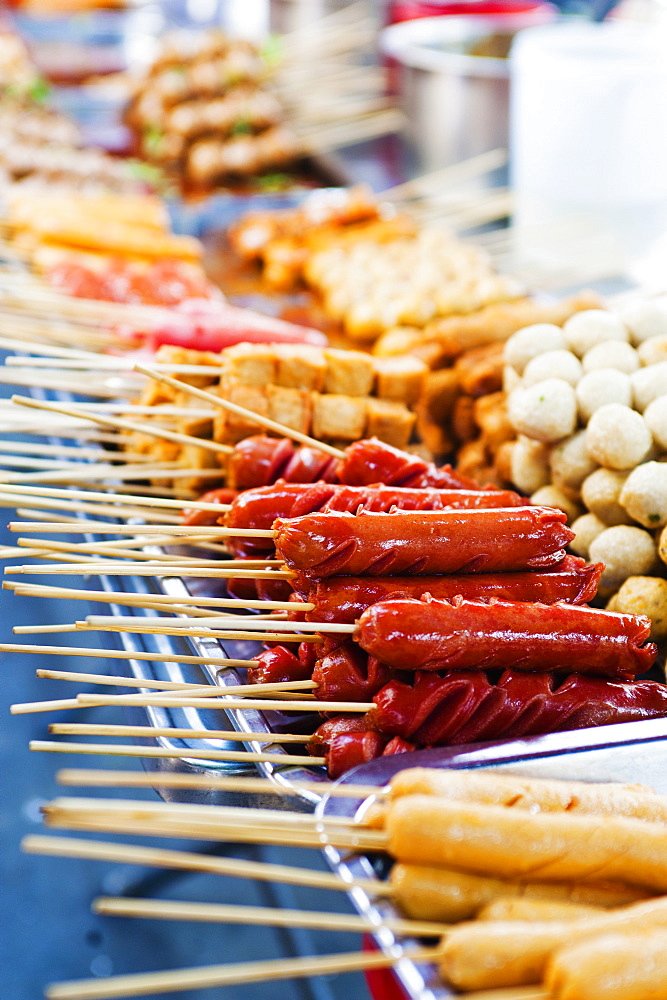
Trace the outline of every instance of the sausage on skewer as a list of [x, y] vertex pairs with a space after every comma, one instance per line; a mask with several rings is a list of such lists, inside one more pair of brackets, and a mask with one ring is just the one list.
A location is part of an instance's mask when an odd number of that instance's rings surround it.
[[[588, 603], [595, 595], [603, 568], [602, 564], [590, 564], [571, 556], [567, 556], [554, 572], [544, 571], [414, 577], [403, 576], [383, 577], [332, 577], [312, 583], [308, 581], [294, 581], [295, 590], [304, 601], [315, 605], [314, 609], [305, 613], [305, 621], [354, 623], [368, 607], [380, 601], [407, 598], [418, 599], [427, 593], [438, 599], [450, 600], [459, 595], [469, 600], [486, 600], [493, 598], [510, 601], [528, 601], [550, 604], [560, 601], [576, 604]], [[295, 601], [295, 611], [300, 609]]]
[[511, 668], [533, 671], [579, 672], [627, 680], [651, 668], [657, 653], [656, 644], [646, 642], [650, 633], [650, 621], [646, 618], [572, 605], [561, 602], [547, 606], [539, 603], [491, 600], [487, 602], [467, 600], [457, 596], [451, 601], [431, 599], [428, 595], [422, 600], [392, 600], [377, 603], [368, 608], [359, 619], [355, 637], [365, 651], [398, 670], [482, 669]]
[[[339, 777], [347, 767], [367, 763], [384, 752], [389, 740], [397, 737], [410, 744], [422, 747], [452, 745], [504, 738], [514, 738], [667, 716], [667, 687], [654, 681], [621, 682], [571, 673], [559, 685], [554, 675], [506, 670], [495, 684], [481, 671], [450, 671], [443, 678], [433, 673], [417, 672], [412, 685], [396, 679], [389, 681], [374, 697], [375, 707], [364, 716], [330, 720], [322, 724], [311, 738], [310, 747], [315, 754], [325, 753], [330, 776]], [[381, 734], [385, 741], [373, 756], [362, 736], [369, 731]], [[329, 677], [327, 690], [333, 693], [340, 689]]]
[[290, 568], [312, 579], [341, 575], [367, 576], [499, 572], [545, 568], [557, 565], [565, 556], [564, 547], [574, 536], [567, 526], [565, 514], [552, 508], [527, 506], [513, 508], [376, 513], [363, 511], [357, 516], [341, 513], [313, 514], [291, 519], [278, 519], [274, 522], [276, 551]]

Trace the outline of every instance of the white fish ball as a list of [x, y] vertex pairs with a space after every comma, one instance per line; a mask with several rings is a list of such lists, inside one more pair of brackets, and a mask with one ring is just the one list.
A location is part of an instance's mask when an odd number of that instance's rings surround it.
[[564, 349], [566, 345], [565, 339], [562, 329], [554, 324], [542, 323], [528, 326], [519, 330], [509, 337], [505, 344], [504, 357], [506, 364], [510, 365], [521, 375], [527, 363], [540, 354], [548, 351]]
[[667, 451], [667, 396], [660, 396], [655, 399], [649, 404], [644, 412], [644, 419], [650, 431], [657, 446], [663, 450]]
[[659, 396], [667, 394], [667, 361], [639, 369], [629, 377], [632, 384], [634, 407], [642, 413], [652, 401]]
[[650, 299], [634, 299], [624, 304], [618, 311], [621, 318], [631, 332], [631, 339], [634, 344], [639, 344], [645, 341], [658, 336], [667, 335], [667, 300], [663, 297]]
[[601, 407], [610, 403], [621, 403], [628, 406], [632, 405], [633, 396], [632, 383], [629, 375], [612, 368], [600, 368], [583, 375], [576, 388], [576, 394], [580, 415], [584, 422], [588, 422], [595, 411]]
[[653, 537], [644, 529], [626, 525], [618, 525], [607, 529], [598, 535], [591, 543], [589, 553], [591, 561], [605, 563], [605, 569], [601, 578], [601, 587], [616, 589], [630, 576], [648, 575], [655, 566], [657, 559], [657, 549]]
[[502, 381], [502, 387], [505, 393], [509, 393], [521, 386], [522, 382], [521, 376], [518, 373], [511, 365], [506, 364], [503, 366]]
[[582, 361], [583, 371], [588, 372], [602, 368], [612, 368], [630, 374], [640, 368], [640, 360], [637, 351], [627, 342], [610, 340], [599, 343], [586, 352]]
[[549, 454], [548, 446], [542, 442], [520, 435], [513, 444], [510, 461], [510, 477], [513, 484], [526, 495], [530, 495], [550, 482], [550, 471], [548, 462]]
[[593, 347], [602, 342], [610, 340], [629, 341], [630, 337], [629, 330], [620, 318], [609, 311], [598, 309], [581, 311], [570, 317], [564, 325], [563, 331], [567, 345], [577, 356], [582, 357]]
[[641, 365], [647, 367], [667, 361], [667, 335], [662, 335], [643, 341], [637, 348], [637, 352]]
[[586, 432], [581, 430], [552, 447], [549, 460], [553, 481], [557, 486], [571, 490], [579, 490], [583, 481], [597, 468], [597, 464], [588, 453], [586, 445]]
[[571, 527], [575, 533], [575, 537], [570, 544], [569, 547], [575, 554], [589, 560], [590, 545], [597, 536], [607, 529], [608, 525], [598, 518], [595, 514], [588, 513], [582, 515], [572, 522]]
[[574, 389], [570, 384], [562, 379], [550, 378], [528, 387], [515, 390], [508, 398], [508, 414], [510, 422], [517, 432], [544, 442], [555, 442], [571, 434], [575, 429], [577, 421], [577, 402]]
[[648, 528], [661, 527], [667, 524], [667, 464], [653, 461], [641, 464], [630, 473], [620, 493], [619, 501], [633, 519]]
[[620, 495], [628, 474], [607, 469], [601, 468], [592, 473], [583, 483], [581, 489], [581, 497], [587, 509], [608, 526], [631, 523], [632, 519], [620, 502]]
[[582, 515], [582, 506], [569, 497], [560, 489], [554, 485], [546, 485], [531, 495], [531, 502], [537, 506], [552, 507], [563, 511], [567, 516], [568, 522], [572, 522]]
[[586, 445], [589, 455], [602, 466], [613, 469], [621, 470], [633, 468], [646, 458], [652, 447], [652, 436], [642, 416], [630, 408], [618, 403], [611, 403], [596, 410], [589, 422], [586, 432]]
[[576, 386], [583, 373], [582, 365], [578, 358], [571, 352], [566, 350], [547, 351], [530, 360], [523, 371], [523, 385], [526, 387], [549, 378], [560, 378], [572, 385]]

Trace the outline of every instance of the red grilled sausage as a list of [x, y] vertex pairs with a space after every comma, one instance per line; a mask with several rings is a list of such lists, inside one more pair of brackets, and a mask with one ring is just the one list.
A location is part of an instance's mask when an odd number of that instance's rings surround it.
[[429, 599], [421, 600], [396, 600], [377, 603], [368, 608], [359, 619], [356, 639], [364, 650], [394, 668], [404, 670], [480, 669], [516, 669], [530, 671], [578, 672], [628, 680], [651, 667], [657, 652], [656, 644], [646, 643], [652, 626], [648, 618], [559, 603], [550, 605], [492, 600], [488, 602], [466, 600], [457, 596], [451, 601]]
[[[226, 527], [270, 529], [276, 517], [291, 518], [314, 512], [331, 511], [357, 513], [361, 508], [378, 512], [387, 512], [394, 508], [405, 510], [438, 510], [447, 508], [466, 509], [522, 506], [529, 502], [512, 491], [493, 491], [426, 488], [422, 489], [375, 486], [350, 486], [320, 482], [313, 485], [278, 480], [276, 484], [247, 490], [237, 496], [230, 509], [220, 520]], [[228, 539], [228, 547], [235, 556], [248, 558], [274, 551], [273, 539], [232, 538]]]
[[228, 484], [237, 490], [271, 484], [281, 477], [291, 482], [313, 482], [323, 479], [329, 482], [340, 482], [352, 485], [384, 484], [419, 488], [430, 487], [478, 490], [479, 486], [475, 481], [455, 471], [448, 464], [440, 468], [432, 463], [373, 438], [352, 443], [345, 451], [345, 458], [338, 460], [309, 446], [296, 448], [289, 439], [255, 435], [238, 443], [229, 459], [227, 470]]
[[514, 738], [667, 716], [667, 686], [653, 681], [620, 682], [573, 673], [561, 681], [552, 674], [544, 673], [529, 674], [507, 669], [495, 684], [480, 671], [450, 671], [444, 677], [418, 671], [410, 684], [394, 679], [372, 698], [376, 706], [365, 716], [365, 727], [411, 740], [421, 746], [449, 745], [505, 738]]
[[341, 575], [365, 576], [442, 574], [513, 571], [553, 566], [563, 559], [565, 546], [574, 536], [565, 523], [565, 513], [549, 508], [528, 506], [513, 508], [376, 513], [363, 511], [357, 516], [336, 512], [307, 515], [290, 520], [278, 519], [274, 522], [276, 552], [290, 567], [312, 579]]
[[[540, 602], [550, 604], [560, 601], [576, 604], [587, 603], [594, 597], [604, 564], [586, 564], [580, 559], [581, 564], [560, 572], [515, 572], [491, 574], [471, 574], [463, 576], [393, 577], [333, 577], [315, 583], [303, 591], [303, 600], [315, 604], [315, 609], [304, 614], [307, 621], [354, 623], [368, 607], [380, 601], [403, 598], [420, 599], [426, 592], [436, 598], [450, 600], [457, 595], [474, 600], [497, 598], [504, 600]], [[295, 601], [295, 612], [300, 609]]]

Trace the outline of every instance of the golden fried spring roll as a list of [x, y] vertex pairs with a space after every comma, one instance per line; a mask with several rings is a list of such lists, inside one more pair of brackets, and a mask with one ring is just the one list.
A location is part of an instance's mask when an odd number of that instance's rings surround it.
[[600, 915], [603, 911], [601, 907], [575, 903], [567, 901], [504, 896], [490, 902], [478, 912], [477, 919], [484, 921], [496, 920], [507, 921], [551, 921], [574, 920], [590, 916]]
[[450, 799], [546, 812], [570, 812], [631, 817], [655, 823], [667, 823], [667, 797], [657, 795], [647, 786], [613, 783], [593, 783], [526, 777], [483, 770], [466, 771], [411, 768], [397, 773], [391, 781], [389, 793], [391, 800], [414, 793], [440, 796]]
[[[448, 934], [443, 944], [441, 970], [446, 979], [458, 988], [468, 990], [505, 986], [525, 985], [540, 982], [551, 954], [556, 950], [610, 932], [630, 933], [662, 926], [667, 933], [667, 897], [662, 897], [599, 915], [592, 915], [574, 920], [533, 922], [515, 921], [481, 921], [460, 925]], [[601, 990], [599, 996], [606, 999], [607, 994]]]
[[609, 933], [571, 945], [556, 952], [549, 961], [544, 982], [554, 1000], [658, 1000], [667, 997], [667, 928], [653, 929], [628, 933]]
[[482, 907], [499, 897], [530, 900], [559, 901], [606, 908], [622, 906], [647, 897], [643, 890], [609, 883], [590, 884], [573, 882], [550, 883], [530, 882], [514, 882], [486, 876], [427, 866], [398, 863], [393, 866], [390, 876], [395, 901], [403, 913], [412, 918], [454, 923], [474, 917]]
[[652, 892], [667, 892], [667, 836], [664, 826], [635, 819], [570, 814], [534, 814], [528, 811], [447, 801], [433, 796], [409, 795], [394, 802], [387, 818], [388, 850], [396, 860], [419, 864], [447, 867], [508, 878], [541, 881], [577, 880], [600, 881], [610, 880], [643, 887]]

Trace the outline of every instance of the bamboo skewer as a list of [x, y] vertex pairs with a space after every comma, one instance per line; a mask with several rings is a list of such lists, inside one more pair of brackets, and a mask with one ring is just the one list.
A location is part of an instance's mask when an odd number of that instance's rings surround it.
[[38, 374], [28, 369], [11, 368], [7, 369], [0, 368], [0, 384], [30, 387], [36, 387], [55, 390], [63, 390], [82, 395], [110, 399], [123, 396], [129, 399], [136, 395], [137, 387], [133, 384], [123, 382], [116, 377], [113, 378], [113, 384], [106, 384], [104, 380], [90, 382], [81, 378], [76, 378], [62, 374], [46, 375]]
[[[0, 484], [0, 507], [15, 507], [17, 515], [34, 517], [43, 510], [55, 511], [60, 510], [70, 510], [76, 513], [94, 514], [103, 517], [113, 517], [142, 518], [149, 522], [153, 520], [160, 522], [167, 521], [176, 524], [180, 523], [180, 518], [161, 509], [153, 511], [136, 506], [93, 503], [60, 500], [37, 496], [29, 498], [19, 493], [3, 492]], [[72, 523], [80, 519], [51, 513], [51, 516], [60, 523]], [[37, 505], [39, 509], [20, 509], [18, 505], [28, 500]], [[182, 507], [188, 506], [189, 501], [185, 500], [178, 502]], [[114, 493], [105, 494], [111, 502], [114, 498]], [[109, 523], [105, 521], [94, 521], [95, 525]], [[141, 497], [144, 501], [148, 502], [148, 497]], [[144, 525], [137, 525], [137, 530]]]
[[[197, 563], [199, 567], [190, 565], [183, 567], [174, 562], [155, 561], [154, 563], [137, 565], [115, 562], [111, 560], [99, 560], [86, 563], [86, 572], [115, 576], [126, 575], [166, 577], [192, 577], [258, 579], [294, 579], [297, 574], [275, 570], [263, 570], [255, 569], [245, 570], [220, 566], [211, 566], [207, 563]], [[56, 573], [60, 575], [81, 575], [78, 569], [66, 563], [56, 564], [47, 567], [40, 565], [29, 564], [5, 568], [5, 573], [20, 574], [33, 574]]]
[[[352, 634], [356, 631], [356, 625], [320, 622], [305, 622], [289, 620], [281, 623], [276, 623], [276, 630], [288, 632], [313, 632], [317, 633], [326, 632]], [[186, 617], [175, 620], [163, 617], [147, 617], [139, 624], [151, 626], [165, 623], [177, 629], [186, 631], [194, 623]], [[104, 629], [111, 627], [128, 616], [103, 616], [91, 615], [86, 618], [87, 624], [94, 628]], [[236, 625], [239, 620], [227, 617], [214, 617], [206, 622], [206, 627], [211, 630], [219, 628], [225, 630]], [[251, 616], [244, 623], [244, 630], [263, 629], [262, 623], [257, 623], [256, 616]], [[200, 622], [194, 621], [195, 626], [199, 627]]]
[[193, 477], [217, 480], [223, 479], [222, 470], [185, 468], [177, 462], [167, 462], [150, 465], [141, 463], [137, 465], [116, 465], [105, 463], [88, 464], [84, 463], [73, 463], [45, 472], [3, 475], [2, 482], [8, 484], [55, 483], [64, 482], [73, 483], [91, 480], [140, 481], [155, 477], [165, 478], [170, 480]]
[[374, 795], [382, 795], [384, 789], [380, 786], [349, 784], [339, 784], [326, 779], [312, 780], [290, 780], [289, 784], [281, 784], [272, 779], [236, 775], [231, 777], [219, 774], [197, 774], [156, 772], [152, 773], [129, 771], [66, 768], [59, 771], [56, 776], [57, 783], [68, 787], [135, 788], [141, 787], [181, 789], [236, 791], [252, 794], [274, 794], [287, 797], [298, 796], [305, 792], [314, 792], [320, 795], [326, 794], [331, 797], [364, 798]]
[[[169, 691], [192, 691], [199, 687], [210, 692], [212, 685], [203, 683], [144, 679], [140, 679], [95, 673], [63, 671], [53, 669], [37, 668], [36, 677], [124, 687], [131, 687]], [[271, 682], [260, 682], [256, 684], [233, 685], [230, 694], [239, 689], [246, 690], [250, 688], [258, 693], [277, 691], [309, 691], [317, 687], [316, 681], [306, 680]]]
[[[154, 540], [146, 538], [128, 540], [126, 547], [121, 547], [115, 539], [110, 542], [91, 542], [71, 543], [39, 539], [39, 549], [28, 546], [34, 546], [36, 542], [25, 539], [18, 539], [16, 548], [6, 547], [5, 556], [12, 558], [32, 556], [38, 553], [41, 558], [53, 558], [53, 553], [64, 553], [106, 555], [115, 559], [129, 559], [134, 561], [155, 562], [155, 554], [135, 550], [133, 546], [144, 547]], [[170, 553], [168, 559], [170, 563], [176, 564], [205, 566], [208, 561], [212, 567], [220, 564], [220, 559], [205, 560], [191, 556]], [[191, 540], [195, 545], [195, 538]]]
[[173, 388], [201, 399], [215, 406], [226, 410], [288, 438], [298, 441], [302, 444], [318, 449], [339, 459], [345, 458], [345, 453], [341, 450], [316, 439], [256, 413], [253, 411], [183, 382], [172, 378], [157, 371], [137, 364], [134, 369], [156, 381], [169, 385]]
[[452, 926], [433, 922], [388, 917], [377, 923], [357, 914], [345, 914], [264, 907], [182, 901], [155, 900], [123, 897], [97, 897], [92, 904], [92, 911], [100, 915], [205, 922], [246, 924], [258, 926], [285, 926], [353, 932], [371, 932], [381, 927], [388, 929], [397, 934], [427, 937], [442, 937]]
[[100, 744], [73, 742], [38, 741], [34, 740], [28, 744], [31, 751], [93, 755], [107, 755], [155, 759], [197, 759], [241, 763], [253, 763], [262, 762], [300, 766], [313, 766], [326, 764], [325, 758], [307, 755], [292, 755], [280, 753], [199, 749], [186, 747], [179, 751], [160, 747], [112, 744]]
[[[291, 602], [184, 596], [175, 597], [159, 594], [127, 594], [122, 591], [93, 591], [70, 588], [9, 581], [4, 581], [1, 588], [10, 590], [21, 596], [74, 599], [122, 605], [145, 607], [144, 601], [148, 601], [157, 608], [173, 610], [173, 607], [199, 606], [217, 608], [260, 609], [292, 611], [295, 605]], [[316, 605], [305, 602], [299, 605], [299, 611], [313, 611]], [[263, 561], [257, 561], [258, 566]]]
[[162, 507], [183, 510], [184, 508], [209, 512], [222, 512], [226, 509], [225, 505], [195, 500], [187, 500], [179, 501], [166, 498], [160, 498], [150, 499], [138, 494], [112, 493], [99, 491], [73, 490], [58, 488], [19, 486], [6, 486], [0, 483], [0, 494], [8, 492], [31, 498], [41, 496], [50, 498], [82, 500], [87, 501], [99, 501], [107, 504], [111, 502], [133, 506]]
[[[150, 457], [141, 453], [130, 453], [126, 451], [117, 453], [99, 448], [87, 448], [79, 446], [52, 445], [43, 443], [37, 444], [32, 444], [25, 442], [16, 442], [3, 439], [2, 444], [5, 453], [15, 452], [27, 456], [33, 454], [37, 455], [58, 456], [68, 458], [95, 459], [103, 456], [107, 462], [122, 462], [129, 461], [137, 463], [143, 461], [150, 461]], [[3, 460], [7, 460], [8, 455], [4, 454]]]
[[[263, 682], [255, 685], [242, 683], [220, 687], [209, 684], [183, 682], [180, 687], [167, 688], [163, 687], [166, 682], [157, 682], [148, 680], [134, 681], [123, 678], [114, 682], [121, 686], [137, 686], [149, 692], [153, 689], [165, 696], [161, 707], [178, 707], [178, 702], [183, 699], [194, 700], [199, 699], [207, 708], [219, 708], [221, 703], [214, 701], [228, 695], [238, 695], [249, 699], [248, 706], [268, 694], [282, 704], [291, 698], [291, 703], [299, 704], [310, 703], [313, 699], [307, 693], [312, 682]], [[73, 698], [14, 704], [10, 706], [10, 714], [28, 714], [47, 711], [67, 709], [79, 709], [90, 704], [84, 700], [86, 695], [82, 693]], [[125, 704], [141, 704], [143, 699], [151, 695], [142, 693], [136, 696], [130, 695], [125, 697], [138, 697], [138, 702], [131, 701]], [[111, 696], [110, 705], [117, 704], [115, 698], [124, 696]], [[105, 695], [91, 696], [94, 702], [98, 696], [105, 700]]]
[[[83, 419], [106, 426], [112, 426], [138, 433], [165, 439], [179, 444], [192, 445], [216, 452], [230, 454], [234, 449], [230, 446], [172, 431], [149, 424], [140, 424], [120, 418], [90, 412], [81, 407], [50, 403], [35, 400], [29, 397], [15, 396], [11, 396], [11, 401], [19, 405], [41, 410], [45, 410]], [[178, 382], [179, 386], [186, 384]]]
[[[11, 532], [46, 533], [78, 533], [83, 534], [93, 531], [97, 534], [103, 534], [173, 536], [184, 537], [188, 539], [195, 535], [202, 539], [209, 537], [225, 536], [224, 528], [219, 528], [215, 526], [194, 526], [157, 524], [145, 525], [111, 525], [82, 520], [65, 526], [59, 523], [47, 522], [9, 522], [7, 527]], [[220, 505], [221, 512], [229, 508], [229, 505]], [[255, 529], [248, 529], [255, 537]]]
[[371, 830], [344, 816], [334, 816], [318, 819], [314, 814], [293, 810], [277, 810], [265, 807], [254, 807], [121, 799], [80, 798], [64, 797], [51, 801], [43, 809], [48, 818], [61, 814], [83, 815], [99, 812], [109, 816], [131, 816], [141, 819], [162, 821], [168, 819], [189, 817], [206, 825], [219, 824], [223, 827], [253, 827], [259, 830], [278, 830], [295, 829], [318, 833], [329, 829], [348, 834], [372, 834], [372, 842], [386, 840], [384, 833]]
[[221, 667], [246, 667], [257, 663], [252, 660], [210, 656], [166, 654], [147, 652], [134, 652], [130, 654], [124, 651], [110, 650], [101, 650], [87, 647], [65, 646], [57, 646], [2, 643], [0, 647], [0, 651], [7, 652], [39, 653], [47, 655], [60, 655], [127, 660], [134, 659], [155, 662], [202, 664]]
[[507, 165], [507, 150], [503, 148], [496, 148], [451, 165], [417, 177], [380, 192], [381, 200], [402, 201], [426, 197], [433, 194], [437, 194]]
[[39, 835], [29, 835], [22, 840], [21, 849], [27, 853], [61, 857], [71, 857], [190, 871], [197, 871], [229, 877], [248, 878], [285, 884], [293, 884], [334, 891], [349, 891], [351, 886], [358, 886], [379, 895], [389, 895], [387, 884], [369, 878], [347, 883], [336, 875], [311, 869], [231, 858], [210, 856], [205, 854], [136, 845], [130, 845], [85, 839]]
[[[160, 972], [108, 977], [103, 980], [93, 979], [61, 983], [48, 987], [46, 993], [47, 1000], [109, 1000], [113, 998], [154, 994], [164, 992], [262, 982], [306, 976], [321, 975], [388, 967], [396, 963], [398, 956], [363, 952], [333, 955], [217, 965]], [[440, 948], [422, 948], [403, 951], [400, 956], [421, 962], [436, 961], [440, 954]], [[535, 997], [547, 999], [545, 994], [541, 991], [534, 995], [524, 994], [525, 1000]]]
[[[237, 698], [227, 695], [227, 688], [214, 689], [209, 697], [192, 697], [127, 695], [108, 696], [92, 694], [79, 694], [77, 700], [81, 704], [95, 707], [113, 705], [131, 706], [194, 707], [229, 709], [251, 709], [261, 711], [275, 710], [279, 711], [308, 712], [364, 713], [375, 707], [374, 703], [319, 700], [285, 701], [257, 698]], [[211, 697], [216, 697], [216, 703], [212, 704]]]
[[250, 742], [260, 742], [268, 744], [296, 743], [304, 744], [309, 740], [306, 734], [275, 734], [256, 732], [242, 732], [234, 730], [198, 730], [185, 727], [163, 727], [123, 725], [99, 725], [92, 723], [52, 723], [49, 727], [49, 733], [55, 735], [131, 736], [146, 738], [166, 737], [190, 739], [221, 739], [229, 741]]
[[[388, 837], [385, 832], [347, 825], [341, 828], [332, 825], [312, 824], [312, 816], [295, 814], [309, 821], [309, 825], [276, 819], [283, 813], [270, 810], [274, 818], [249, 823], [249, 808], [241, 807], [242, 817], [223, 811], [226, 807], [157, 803], [77, 798], [55, 800], [42, 807], [45, 824], [51, 828], [135, 834], [139, 836], [183, 836], [196, 839], [233, 841], [240, 843], [259, 843], [320, 849], [327, 845], [356, 850], [378, 851], [386, 848]], [[233, 756], [242, 760], [258, 755], [240, 753]], [[288, 754], [274, 754], [278, 759], [290, 763]], [[188, 758], [187, 749], [182, 756]]]
[[[86, 622], [77, 622], [69, 628], [75, 631], [104, 631], [137, 634], [166, 635], [176, 635], [188, 637], [207, 638], [218, 640], [249, 640], [267, 643], [298, 643], [309, 642], [320, 643], [324, 641], [320, 635], [296, 634], [269, 629], [274, 623], [275, 619], [267, 620], [258, 615], [265, 631], [257, 632], [242, 629], [238, 626], [224, 630], [216, 630], [206, 627], [206, 621], [202, 621], [202, 626], [197, 629], [192, 626], [187, 631], [165, 625], [158, 628], [154, 626], [143, 626], [140, 619], [136, 623], [127, 615], [130, 624], [124, 625], [119, 623], [102, 628], [90, 625]], [[14, 629], [15, 633], [35, 631], [32, 627], [19, 627]]]

